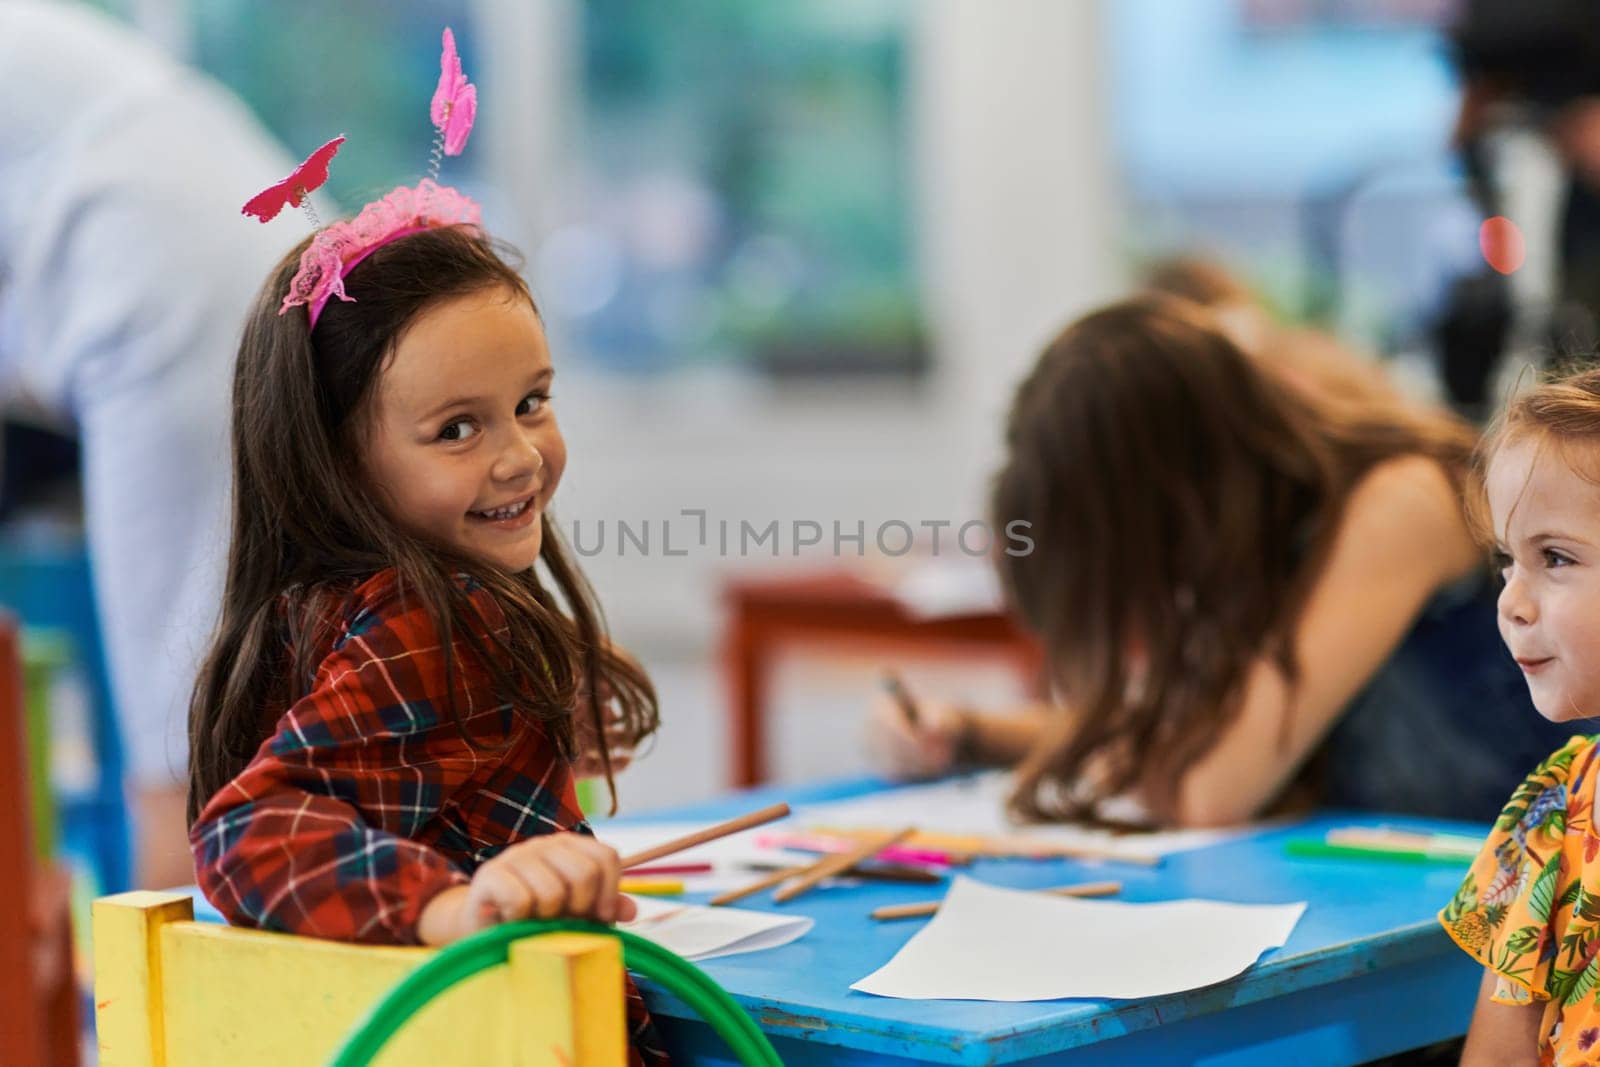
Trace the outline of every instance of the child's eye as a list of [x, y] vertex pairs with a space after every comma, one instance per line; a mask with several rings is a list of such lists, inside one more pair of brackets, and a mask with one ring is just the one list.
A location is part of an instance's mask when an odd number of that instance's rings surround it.
[[519, 417], [540, 413], [551, 399], [549, 393], [536, 392], [525, 397], [519, 405], [516, 412]]
[[1557, 550], [1547, 548], [1542, 550], [1542, 557], [1547, 567], [1553, 568], [1571, 565], [1574, 561], [1571, 557]]
[[1491, 554], [1491, 564], [1494, 569], [1502, 574], [1512, 566], [1513, 561], [1511, 555], [1504, 550], [1496, 549]]
[[478, 431], [471, 419], [459, 419], [447, 424], [439, 432], [439, 439], [454, 442], [468, 439]]

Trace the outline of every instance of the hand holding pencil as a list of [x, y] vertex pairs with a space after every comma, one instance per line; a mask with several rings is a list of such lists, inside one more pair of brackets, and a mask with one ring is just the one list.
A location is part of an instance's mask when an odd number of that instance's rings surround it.
[[881, 691], [870, 706], [866, 732], [867, 745], [879, 770], [889, 777], [900, 781], [937, 777], [953, 769], [965, 723], [963, 711], [954, 704], [913, 696], [895, 673], [884, 672]]

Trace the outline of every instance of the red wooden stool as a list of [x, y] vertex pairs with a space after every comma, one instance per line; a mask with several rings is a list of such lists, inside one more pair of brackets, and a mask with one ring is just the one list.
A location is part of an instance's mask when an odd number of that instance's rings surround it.
[[732, 786], [747, 787], [766, 781], [766, 717], [770, 669], [777, 653], [784, 645], [844, 643], [854, 652], [886, 648], [902, 651], [996, 655], [1013, 660], [1030, 689], [1036, 689], [1042, 674], [1042, 655], [1038, 645], [1005, 614], [997, 612], [925, 619], [911, 615], [886, 589], [856, 574], [836, 570], [796, 576], [738, 578], [726, 582], [722, 593], [728, 618], [724, 635], [723, 661], [729, 695]]
[[12, 888], [11, 896], [0, 910], [0, 1003], [5, 1003], [7, 1018], [0, 1026], [0, 1063], [46, 1067], [75, 1067], [79, 1062], [78, 1010], [70, 913], [70, 879], [64, 868], [34, 853], [20, 641], [15, 620], [0, 612], [0, 884]]

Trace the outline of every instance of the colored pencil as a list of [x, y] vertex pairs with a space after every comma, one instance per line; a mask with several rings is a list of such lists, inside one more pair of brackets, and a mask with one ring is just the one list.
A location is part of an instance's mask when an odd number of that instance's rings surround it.
[[898, 674], [887, 669], [882, 676], [882, 685], [884, 689], [897, 704], [909, 726], [915, 729], [919, 726], [919, 713], [916, 705]]
[[725, 892], [711, 899], [708, 905], [715, 906], [722, 906], [733, 903], [798, 876], [815, 865], [801, 865], [777, 870], [746, 886]]
[[822, 881], [837, 874], [902, 841], [915, 832], [915, 828], [909, 826], [888, 834], [877, 840], [864, 842], [852, 851], [826, 857], [796, 878], [794, 882], [779, 889], [773, 896], [774, 903], [784, 903], [794, 899], [813, 888]]
[[[942, 904], [943, 900], [886, 906], [875, 909], [870, 913], [871, 918], [882, 921], [928, 916], [935, 914]], [[1105, 881], [1057, 887], [1038, 891], [1046, 894], [1079, 898], [1115, 895], [1121, 891], [1122, 883], [1117, 881]]]
[[[922, 855], [920, 862], [938, 862], [934, 857], [942, 855], [950, 863], [965, 863], [975, 857], [1040, 859], [1055, 858], [1116, 862], [1144, 866], [1159, 866], [1161, 858], [1125, 854], [1115, 849], [1088, 845], [1068, 845], [1039, 840], [1022, 833], [996, 835], [952, 834], [918, 830], [906, 844], [896, 848]], [[861, 840], [883, 831], [876, 829], [818, 827], [811, 827], [811, 834]], [[894, 862], [917, 862], [904, 855], [885, 853], [884, 860]], [[763, 835], [760, 841], [768, 841], [779, 847], [784, 835]]]
[[657, 878], [621, 878], [619, 882], [619, 892], [637, 895], [663, 896], [682, 895], [685, 891], [685, 884], [680, 880]]
[[707, 863], [693, 863], [650, 865], [630, 868], [630, 875], [641, 877], [656, 876], [670, 876], [714, 873], [716, 869], [715, 864]]
[[[854, 878], [869, 881], [911, 884], [940, 884], [946, 880], [944, 875], [924, 867], [909, 865], [881, 863], [856, 865], [841, 873], [840, 877]], [[793, 871], [796, 867], [779, 863], [746, 863], [740, 865], [742, 869], [756, 873], [770, 873], [782, 870]]]
[[832, 876], [870, 857], [888, 841], [897, 836], [903, 836], [912, 831], [908, 828], [894, 835], [862, 845], [847, 853], [826, 855], [811, 864], [779, 869], [746, 886], [720, 894], [709, 902], [713, 907], [730, 904], [793, 879], [809, 879], [818, 871], [824, 872], [804, 886], [800, 892], [810, 888], [825, 878]]
[[629, 869], [647, 864], [651, 861], [757, 826], [783, 818], [790, 814], [789, 804], [779, 803], [768, 807], [675, 839], [623, 858], [621, 862], [622, 869]]
[[[883, 831], [838, 830], [814, 833], [772, 833], [758, 835], [755, 840], [756, 846], [826, 854], [833, 854], [849, 851], [864, 840], [869, 840]], [[884, 862], [895, 864], [948, 866], [970, 864], [972, 856], [966, 853], [933, 848], [907, 845], [900, 845], [884, 850], [879, 856]]]
[[1397, 830], [1381, 827], [1345, 827], [1329, 830], [1325, 836], [1326, 841], [1331, 844], [1388, 849], [1414, 850], [1445, 855], [1457, 855], [1467, 858], [1475, 857], [1481, 850], [1484, 842], [1482, 838], [1458, 834], [1436, 834]]
[[1399, 863], [1421, 864], [1438, 863], [1461, 865], [1469, 862], [1473, 857], [1452, 853], [1431, 852], [1419, 849], [1383, 848], [1332, 843], [1316, 839], [1292, 839], [1285, 844], [1284, 850], [1287, 855], [1305, 858], [1376, 860]]

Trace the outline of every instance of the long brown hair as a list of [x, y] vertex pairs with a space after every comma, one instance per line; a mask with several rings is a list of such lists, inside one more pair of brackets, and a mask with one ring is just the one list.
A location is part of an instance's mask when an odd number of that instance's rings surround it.
[[[1319, 399], [1276, 360], [1246, 356], [1190, 302], [1148, 297], [1109, 306], [1076, 322], [1050, 343], [1016, 395], [1007, 431], [1008, 458], [993, 488], [996, 526], [1025, 520], [1035, 545], [1031, 553], [999, 556], [1002, 576], [1012, 607], [1043, 642], [1053, 682], [1071, 709], [1021, 766], [1012, 807], [1026, 819], [1093, 818], [1099, 800], [1136, 788], [1162, 821], [1171, 820], [1182, 773], [1205, 754], [1239, 710], [1246, 671], [1259, 657], [1269, 656], [1293, 686], [1298, 676], [1293, 634], [1355, 483], [1381, 460], [1411, 453], [1437, 458], [1459, 485], [1473, 444], [1470, 429], [1447, 415], [1412, 407], [1389, 390]], [[1130, 671], [1130, 648], [1139, 650], [1142, 670]]]
[[[524, 282], [501, 255], [508, 251], [471, 226], [429, 229], [384, 246], [351, 271], [344, 283], [354, 302], [330, 301], [313, 330], [299, 307], [280, 315], [279, 306], [309, 239], [291, 251], [269, 275], [246, 321], [233, 386], [231, 539], [220, 625], [198, 676], [190, 703], [189, 819], [249, 762], [281, 714], [302, 695], [333, 635], [323, 632], [340, 597], [360, 581], [392, 566], [402, 595], [422, 603], [442, 640], [447, 683], [458, 676], [457, 645], [489, 674], [498, 697], [528, 719], [542, 722], [568, 757], [575, 751], [574, 716], [580, 690], [589, 694], [585, 711], [600, 745], [614, 811], [615, 793], [598, 696], [604, 683], [618, 704], [624, 730], [635, 742], [655, 730], [659, 719], [653, 687], [640, 669], [611, 650], [598, 604], [546, 513], [540, 558], [556, 590], [546, 589], [535, 568], [509, 575], [443, 544], [421, 540], [392, 521], [361, 468], [362, 442], [375, 383], [401, 333], [429, 308], [456, 297], [499, 287], [533, 301]], [[505, 631], [479, 615], [459, 575], [489, 591], [504, 617]]]

